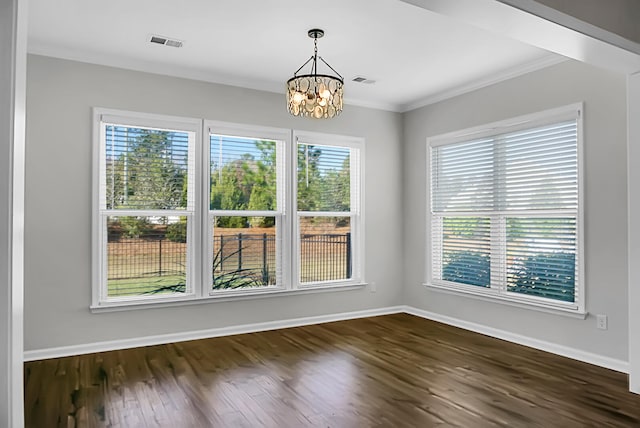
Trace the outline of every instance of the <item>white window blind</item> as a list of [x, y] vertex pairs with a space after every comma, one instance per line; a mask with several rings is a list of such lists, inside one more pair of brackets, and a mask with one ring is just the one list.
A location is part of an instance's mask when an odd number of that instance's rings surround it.
[[106, 209], [123, 210], [131, 209], [140, 210], [169, 209], [182, 210], [193, 209], [193, 196], [184, 191], [190, 188], [189, 183], [193, 178], [193, 156], [189, 156], [189, 144], [190, 136], [188, 132], [126, 126], [104, 123], [105, 141], [105, 197], [103, 201]]
[[579, 236], [579, 111], [574, 107], [571, 114], [555, 114], [519, 125], [496, 127], [494, 132], [481, 131], [480, 136], [450, 137], [430, 140], [431, 204], [431, 282], [436, 285], [543, 305], [558, 305], [571, 310], [581, 310], [584, 300], [580, 265]]

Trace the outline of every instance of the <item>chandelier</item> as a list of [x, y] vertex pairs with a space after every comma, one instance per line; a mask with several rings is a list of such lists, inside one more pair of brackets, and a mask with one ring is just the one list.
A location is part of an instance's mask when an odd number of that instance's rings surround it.
[[[309, 37], [314, 39], [314, 55], [302, 65], [286, 83], [287, 105], [288, 110], [292, 115], [309, 117], [318, 119], [338, 117], [343, 108], [343, 86], [344, 82], [342, 76], [326, 62], [323, 58], [318, 56], [317, 49], [317, 39], [324, 36], [324, 31], [320, 29], [312, 29], [307, 32]], [[318, 59], [328, 67], [335, 75], [317, 73]], [[311, 62], [310, 74], [297, 74]]]

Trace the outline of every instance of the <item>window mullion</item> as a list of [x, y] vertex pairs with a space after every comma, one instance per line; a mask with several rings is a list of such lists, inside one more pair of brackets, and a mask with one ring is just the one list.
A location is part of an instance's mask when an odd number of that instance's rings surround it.
[[496, 289], [500, 292], [506, 291], [506, 217], [502, 215], [495, 215], [491, 217], [491, 288]]
[[282, 270], [288, 275], [287, 282], [287, 287], [293, 289], [298, 289], [300, 285], [299, 276], [299, 229], [298, 225], [299, 221], [297, 213], [297, 179], [298, 157], [297, 148], [298, 138], [292, 129], [291, 136], [286, 152], [289, 161], [287, 162], [285, 171], [286, 183], [285, 203], [286, 203], [285, 221], [286, 226], [284, 239], [288, 239], [289, 244], [284, 250], [284, 259], [286, 270]]
[[277, 193], [279, 220], [276, 220], [277, 226], [277, 236], [278, 242], [277, 249], [280, 262], [279, 273], [279, 282], [287, 289], [293, 289], [293, 284], [291, 273], [291, 246], [286, 244], [293, 241], [292, 228], [293, 219], [291, 213], [294, 208], [292, 196], [293, 192], [291, 182], [291, 169], [295, 169], [294, 165], [295, 158], [291, 156], [291, 147], [292, 131], [289, 131], [287, 139], [278, 143], [278, 150], [276, 154], [276, 162], [278, 167], [276, 171], [277, 181]]
[[200, 160], [199, 165], [196, 161], [196, 181], [199, 185], [196, 189], [196, 219], [198, 240], [193, 247], [195, 250], [194, 259], [196, 262], [196, 266], [195, 270], [197, 273], [195, 289], [198, 297], [205, 297], [208, 293], [208, 283], [207, 278], [209, 277], [208, 268], [211, 264], [209, 236], [211, 236], [211, 232], [209, 228], [209, 213], [210, 173], [210, 141], [208, 129], [204, 121], [202, 121], [201, 128], [201, 137], [197, 147], [196, 152]]
[[[504, 215], [492, 215], [491, 220], [491, 288], [496, 289], [500, 292], [506, 291], [506, 219]], [[493, 194], [494, 210], [500, 212], [506, 209], [505, 191], [506, 187], [505, 179], [506, 175], [506, 165], [505, 144], [503, 136], [498, 136], [493, 143]]]
[[432, 265], [431, 274], [433, 280], [442, 280], [442, 273], [443, 265], [442, 261], [443, 255], [443, 219], [442, 215], [433, 213], [432, 216], [431, 238], [432, 242]]

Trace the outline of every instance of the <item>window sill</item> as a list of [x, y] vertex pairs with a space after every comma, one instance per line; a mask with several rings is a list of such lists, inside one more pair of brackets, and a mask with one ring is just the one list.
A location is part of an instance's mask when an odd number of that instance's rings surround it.
[[579, 319], [586, 319], [588, 312], [577, 309], [550, 305], [542, 302], [538, 302], [525, 299], [520, 299], [516, 297], [495, 294], [491, 294], [481, 291], [469, 290], [437, 284], [432, 284], [424, 283], [423, 285], [428, 289], [432, 291], [461, 296], [485, 301], [500, 304], [531, 310], [569, 317]]
[[204, 304], [218, 302], [223, 302], [285, 296], [309, 294], [328, 292], [354, 290], [363, 288], [368, 284], [363, 282], [352, 284], [325, 284], [317, 286], [307, 286], [297, 289], [289, 289], [275, 288], [266, 290], [228, 293], [223, 293], [199, 297], [191, 296], [160, 299], [156, 299], [152, 301], [138, 300], [111, 302], [105, 302], [101, 304], [89, 306], [92, 313], [114, 312], [132, 310], [158, 308], [182, 306]]

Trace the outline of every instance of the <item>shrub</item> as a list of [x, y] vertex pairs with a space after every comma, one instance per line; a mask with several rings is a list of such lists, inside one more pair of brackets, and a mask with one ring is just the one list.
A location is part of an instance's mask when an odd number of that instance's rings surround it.
[[558, 300], [573, 302], [575, 298], [575, 254], [563, 252], [545, 253], [531, 256], [523, 260], [514, 262], [510, 275], [510, 283], [508, 290], [513, 292], [538, 296]]
[[124, 235], [130, 238], [138, 238], [142, 235], [146, 234], [152, 230], [152, 226], [146, 217], [137, 217], [128, 216], [120, 218], [119, 222], [122, 228]]
[[172, 242], [185, 243], [187, 242], [187, 225], [186, 221], [180, 221], [178, 222], [169, 224], [166, 229], [166, 238]]
[[[508, 291], [562, 301], [573, 302], [575, 298], [575, 254], [563, 252], [543, 253], [520, 259], [513, 260], [508, 273]], [[445, 254], [442, 276], [443, 280], [472, 285], [488, 287], [490, 283], [490, 259], [488, 255], [470, 251], [460, 251]]]
[[224, 217], [226, 216], [216, 217], [216, 226], [226, 228], [245, 228], [249, 227], [249, 222], [247, 217], [240, 217], [232, 216]]
[[263, 227], [261, 228], [273, 227], [275, 224], [275, 217], [263, 217], [259, 216], [261, 217], [249, 217], [249, 223], [251, 227]]
[[269, 276], [264, 266], [262, 269], [256, 268], [242, 268], [222, 269], [222, 264], [228, 259], [237, 255], [241, 250], [241, 248], [225, 256], [222, 253], [222, 248], [219, 248], [214, 256], [212, 269], [213, 275], [212, 290], [258, 287], [264, 286], [269, 284]]
[[442, 279], [445, 280], [471, 285], [487, 287], [490, 285], [490, 259], [489, 255], [472, 251], [457, 251], [445, 253], [442, 275]]
[[123, 230], [122, 226], [117, 218], [110, 218], [107, 222], [108, 241], [111, 242], [119, 240], [123, 234]]

